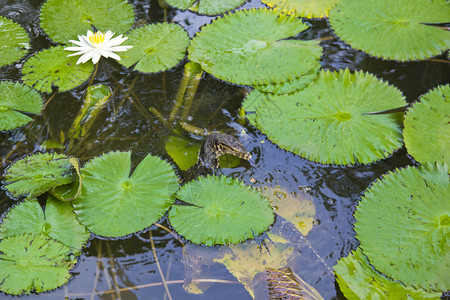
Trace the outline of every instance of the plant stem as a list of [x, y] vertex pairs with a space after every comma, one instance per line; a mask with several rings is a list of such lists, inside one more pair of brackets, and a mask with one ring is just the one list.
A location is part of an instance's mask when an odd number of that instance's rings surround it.
[[163, 285], [166, 292], [166, 294], [169, 299], [169, 300], [173, 300], [172, 299], [167, 283], [165, 279], [160, 265], [159, 262], [156, 251], [152, 235], [152, 231], [150, 229], [149, 233], [150, 235], [150, 239], [152, 250], [155, 260]]

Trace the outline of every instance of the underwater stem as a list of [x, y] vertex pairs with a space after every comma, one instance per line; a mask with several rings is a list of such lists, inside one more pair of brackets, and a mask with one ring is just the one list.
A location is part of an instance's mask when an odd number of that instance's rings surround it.
[[151, 230], [149, 231], [150, 237], [150, 239], [152, 250], [155, 260], [163, 285], [166, 292], [167, 297], [171, 300], [172, 300], [172, 298], [166, 281], [160, 265], [159, 262], [156, 251]]

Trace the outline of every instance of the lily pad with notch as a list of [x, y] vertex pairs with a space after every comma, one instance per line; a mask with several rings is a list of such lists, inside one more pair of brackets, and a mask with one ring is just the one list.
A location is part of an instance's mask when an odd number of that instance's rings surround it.
[[315, 18], [321, 18], [328, 17], [330, 10], [337, 4], [342, 0], [317, 0], [313, 1], [309, 0], [262, 0], [262, 4], [263, 3], [283, 13], [292, 14], [298, 17]]
[[173, 202], [173, 195], [179, 187], [178, 179], [171, 165], [158, 157], [148, 155], [141, 161], [131, 175], [131, 152], [109, 152], [93, 159], [84, 166], [81, 171], [83, 180], [82, 190], [79, 196], [72, 202], [79, 221], [95, 234], [106, 237], [119, 237], [134, 233], [149, 227], [160, 219]]
[[195, 12], [200, 13], [198, 14], [215, 15], [220, 14], [234, 9], [245, 3], [248, 0], [229, 0], [225, 1], [221, 0], [165, 0], [169, 5], [177, 8], [182, 10], [186, 10], [188, 9]]
[[28, 123], [33, 120], [28, 114], [40, 114], [42, 107], [42, 97], [37, 91], [25, 85], [8, 81], [2, 81], [0, 84], [0, 130], [8, 130], [16, 128]]
[[28, 52], [29, 44], [30, 40], [26, 32], [20, 25], [9, 19], [2, 16], [0, 16], [0, 67], [10, 64], [16, 61], [22, 57]]

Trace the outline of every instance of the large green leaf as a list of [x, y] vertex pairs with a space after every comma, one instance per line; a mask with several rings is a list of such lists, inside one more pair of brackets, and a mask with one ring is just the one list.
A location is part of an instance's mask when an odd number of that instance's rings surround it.
[[435, 88], [426, 94], [420, 97], [420, 102], [415, 104], [406, 112], [404, 123], [405, 128], [403, 133], [406, 147], [408, 151], [415, 159], [421, 163], [432, 162], [446, 163], [450, 167], [450, 85], [446, 85]]
[[225, 1], [221, 0], [165, 0], [170, 5], [183, 10], [189, 9], [197, 12], [201, 14], [213, 15], [223, 13], [227, 11], [231, 10], [243, 4], [246, 0], [229, 0]]
[[52, 187], [70, 183], [75, 180], [75, 176], [72, 170], [72, 164], [69, 157], [61, 154], [53, 153], [37, 153], [39, 154], [30, 155], [16, 161], [9, 166], [4, 173], [3, 187], [14, 197], [18, 197], [24, 195], [29, 198], [33, 198], [45, 192]]
[[135, 16], [133, 6], [125, 0], [110, 0], [106, 1], [98, 0], [47, 0], [42, 6], [40, 16], [41, 26], [53, 41], [64, 44], [68, 43], [70, 39], [76, 40], [78, 35], [85, 35], [88, 30], [92, 30], [92, 25], [99, 30], [103, 32], [110, 30], [117, 33], [125, 33], [130, 29], [134, 22]]
[[272, 10], [262, 9], [251, 9], [238, 11], [220, 18], [205, 26], [192, 40], [188, 56], [190, 60], [201, 64], [202, 68], [216, 77], [233, 83], [249, 85], [264, 85], [270, 83], [279, 83], [295, 79], [309, 73], [317, 66], [321, 53], [321, 49], [316, 41], [305, 41], [287, 38], [294, 36], [308, 28], [302, 21], [291, 16], [281, 15]]
[[361, 247], [371, 263], [376, 269], [406, 284], [421, 287], [427, 290], [444, 291], [450, 287], [450, 278], [447, 273], [450, 268], [450, 186], [447, 166], [427, 164], [418, 168], [410, 167], [392, 172], [373, 184], [367, 191], [358, 206], [355, 215], [356, 220], [355, 229]]
[[25, 30], [19, 25], [11, 20], [4, 17], [0, 15], [0, 67], [6, 65], [10, 64], [16, 61], [27, 53], [29, 46], [29, 38]]
[[169, 220], [176, 231], [194, 243], [202, 243], [209, 246], [219, 244], [238, 243], [264, 232], [274, 222], [274, 215], [267, 199], [262, 197], [258, 192], [245, 185], [240, 181], [222, 176], [206, 176], [190, 182], [183, 186], [177, 194], [176, 197], [190, 205], [173, 205], [169, 213]]
[[131, 176], [131, 152], [111, 152], [93, 159], [82, 168], [83, 183], [80, 195], [72, 202], [79, 220], [90, 230], [97, 235], [108, 237], [117, 237], [127, 235], [144, 229], [160, 219], [173, 202], [173, 195], [178, 188], [178, 180], [171, 165], [157, 157], [148, 155], [142, 160]]
[[[273, 141], [281, 147], [310, 160], [330, 164], [342, 164], [369, 163], [389, 156], [402, 145], [401, 121], [398, 114], [378, 114], [366, 115], [365, 113], [381, 111], [406, 105], [406, 103], [400, 91], [368, 73], [358, 72], [351, 74], [347, 68], [338, 72], [321, 71], [316, 81], [297, 93], [286, 95], [274, 95], [252, 98], [253, 104], [246, 107], [256, 107], [255, 124]], [[266, 97], [269, 101], [260, 101]]]
[[40, 94], [35, 90], [25, 85], [8, 81], [2, 81], [0, 84], [0, 130], [9, 130], [26, 124], [33, 119], [25, 114], [27, 113], [39, 114], [42, 108], [42, 99]]
[[186, 31], [178, 25], [173, 23], [155, 23], [137, 28], [131, 31], [128, 35], [128, 44], [133, 45], [132, 49], [128, 50], [119, 62], [127, 68], [135, 64], [137, 65], [133, 69], [146, 73], [158, 72], [166, 70], [175, 66], [185, 57], [186, 49], [189, 44], [189, 37]]
[[406, 286], [399, 282], [391, 279], [373, 269], [366, 257], [359, 247], [356, 251], [352, 251], [348, 256], [340, 259], [334, 268], [339, 286], [345, 297], [350, 300], [381, 299], [413, 299], [417, 300], [424, 299], [439, 299], [442, 293], [431, 293], [427, 292], [422, 289], [416, 289], [410, 286]]
[[77, 260], [70, 255], [70, 250], [67, 246], [48, 237], [43, 235], [24, 234], [7, 238], [0, 241], [0, 291], [10, 294], [18, 295], [24, 293], [49, 291], [58, 287], [66, 283], [70, 277], [69, 269], [73, 267]]
[[337, 36], [356, 49], [360, 49], [374, 56], [403, 61], [425, 59], [437, 55], [450, 48], [450, 31], [430, 24], [446, 23], [450, 22], [450, 6], [447, 0], [388, 0], [366, 1], [343, 0], [331, 11], [329, 21]]
[[83, 225], [81, 225], [77, 219], [72, 207], [70, 203], [59, 201], [49, 196], [45, 206], [45, 214], [40, 205], [36, 199], [28, 201], [22, 202], [11, 209], [3, 219], [0, 229], [0, 240], [11, 236], [28, 233], [38, 235], [43, 234], [56, 240], [70, 247], [74, 251], [79, 251], [86, 243], [90, 236], [90, 234]]
[[74, 88], [80, 85], [89, 79], [94, 69], [94, 66], [91, 61], [83, 64], [76, 64], [77, 58], [75, 57], [66, 57], [70, 53], [64, 50], [64, 46], [57, 46], [42, 51], [34, 55], [27, 60], [24, 65], [22, 71], [23, 76], [22, 79], [24, 83], [46, 93], [50, 93], [52, 90], [52, 86], [58, 87], [59, 92], [66, 91]]
[[284, 13], [293, 14], [300, 17], [313, 18], [319, 18], [328, 17], [329, 12], [335, 5], [342, 0], [313, 0], [315, 1], [307, 0], [262, 0], [263, 3], [271, 7]]

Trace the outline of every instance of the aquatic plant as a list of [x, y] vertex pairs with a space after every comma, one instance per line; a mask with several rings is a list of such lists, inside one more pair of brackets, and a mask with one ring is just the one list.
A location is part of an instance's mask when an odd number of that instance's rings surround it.
[[20, 25], [9, 19], [2, 16], [0, 16], [0, 67], [10, 64], [16, 61], [22, 57], [28, 52], [29, 44], [29, 38], [26, 32]]
[[299, 17], [314, 18], [319, 18], [328, 17], [330, 10], [337, 4], [342, 0], [317, 0], [313, 1], [305, 0], [262, 0], [262, 2], [273, 8], [275, 10], [277, 10], [283, 13], [292, 14]]
[[213, 15], [219, 14], [236, 8], [246, 2], [248, 0], [229, 0], [225, 1], [221, 0], [199, 0], [201, 1], [195, 0], [165, 0], [169, 5], [183, 10], [189, 9], [190, 10], [196, 12], [200, 14]]

